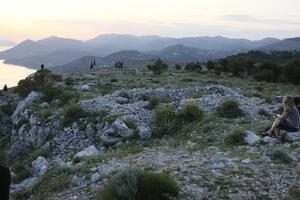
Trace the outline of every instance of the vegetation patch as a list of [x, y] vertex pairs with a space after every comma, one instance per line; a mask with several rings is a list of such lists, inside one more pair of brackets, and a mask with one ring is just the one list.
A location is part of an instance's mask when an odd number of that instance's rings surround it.
[[96, 196], [96, 200], [106, 200], [110, 199], [117, 200], [168, 200], [172, 198], [176, 198], [178, 196], [179, 188], [174, 180], [170, 178], [167, 174], [148, 172], [144, 172], [138, 169], [126, 169], [117, 173], [111, 177], [106, 185], [98, 192]]
[[230, 146], [235, 145], [244, 145], [245, 143], [244, 139], [246, 135], [244, 132], [240, 131], [235, 131], [231, 133], [226, 136], [225, 135], [224, 142], [225, 144]]
[[46, 172], [46, 173], [39, 181], [39, 182], [34, 185], [33, 186], [31, 190], [34, 197], [38, 200], [42, 200], [47, 198], [55, 193], [60, 192], [68, 188], [73, 184], [69, 177], [70, 172], [71, 173], [70, 169], [66, 168], [54, 168]]
[[243, 109], [242, 111], [239, 107], [239, 103], [237, 101], [233, 100], [227, 100], [222, 103], [221, 104], [221, 105], [217, 107], [217, 115], [218, 113], [221, 117], [230, 118], [236, 118], [240, 116], [243, 116], [244, 114]]
[[285, 151], [281, 150], [274, 150], [274, 151], [269, 153], [268, 155], [271, 159], [273, 161], [279, 163], [289, 164], [292, 163], [293, 160]]
[[203, 111], [197, 104], [193, 103], [186, 103], [182, 108], [177, 115], [177, 118], [180, 122], [185, 123], [185, 122], [192, 123], [190, 122], [198, 121], [202, 120], [204, 116], [204, 112]]
[[86, 113], [81, 106], [80, 106], [76, 104], [75, 105], [71, 105], [71, 106], [67, 108], [63, 114], [63, 122], [62, 120], [63, 127], [66, 127], [72, 124], [72, 123], [77, 121], [81, 118], [86, 117], [87, 114]]

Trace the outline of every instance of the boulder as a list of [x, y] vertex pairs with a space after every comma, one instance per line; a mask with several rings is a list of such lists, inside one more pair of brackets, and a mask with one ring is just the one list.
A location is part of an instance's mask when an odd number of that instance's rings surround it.
[[300, 130], [296, 132], [287, 133], [287, 141], [293, 142], [294, 141], [300, 140]]
[[277, 138], [272, 138], [268, 136], [265, 136], [263, 139], [264, 142], [267, 143], [277, 143], [278, 142]]
[[117, 102], [115, 103], [122, 104], [128, 104], [129, 102], [130, 101], [126, 98], [122, 97], [117, 97], [115, 101]]
[[94, 183], [99, 182], [97, 181], [101, 180], [101, 175], [98, 173], [94, 173], [91, 177], [91, 182]]
[[133, 134], [133, 130], [129, 129], [125, 123], [121, 120], [117, 119], [112, 125], [112, 127], [118, 135], [122, 137], [123, 138], [128, 138], [132, 136]]
[[144, 139], [149, 139], [151, 136], [151, 129], [148, 127], [142, 126], [138, 126], [137, 129], [138, 129], [138, 133], [141, 139], [146, 140]]
[[251, 145], [256, 144], [260, 142], [261, 138], [254, 133], [250, 131], [245, 132], [247, 133], [246, 137], [244, 139], [246, 143]]
[[32, 162], [33, 171], [35, 176], [39, 177], [45, 174], [47, 171], [49, 167], [49, 163], [48, 163], [47, 159], [41, 156], [40, 155], [37, 159]]
[[27, 189], [34, 185], [34, 184], [38, 182], [39, 179], [36, 177], [32, 177], [34, 178], [29, 178], [22, 181], [21, 183], [17, 184], [12, 184], [11, 187], [11, 193], [14, 193], [22, 191]]
[[108, 146], [113, 145], [121, 141], [121, 138], [117, 137], [110, 136], [103, 134], [105, 135], [101, 135], [100, 138], [100, 140], [103, 145]]
[[90, 90], [90, 86], [86, 84], [81, 86], [81, 90]]
[[93, 145], [90, 146], [84, 150], [77, 153], [74, 157], [74, 158], [78, 157], [76, 158], [81, 158], [94, 156], [98, 156], [104, 153], [100, 151]]
[[37, 92], [33, 91], [22, 101], [20, 102], [19, 103], [15, 111], [11, 117], [12, 121], [16, 121], [15, 120], [21, 111], [22, 112], [26, 108], [31, 105], [32, 105], [34, 101], [39, 99], [43, 96], [42, 93]]

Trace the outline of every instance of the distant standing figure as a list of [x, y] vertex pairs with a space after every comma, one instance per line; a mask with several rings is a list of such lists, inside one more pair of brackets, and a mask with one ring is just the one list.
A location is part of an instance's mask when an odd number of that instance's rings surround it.
[[3, 91], [8, 91], [8, 88], [6, 84], [5, 84], [3, 88]]
[[41, 70], [44, 70], [44, 64], [40, 64], [42, 65], [40, 66]]
[[10, 171], [9, 168], [5, 167], [1, 165], [0, 166], [0, 199], [3, 200], [8, 200], [9, 198], [9, 193], [11, 181]]
[[96, 60], [94, 58], [93, 65], [94, 66], [96, 66]]
[[120, 65], [119, 67], [122, 71], [123, 67], [123, 62], [120, 62]]
[[90, 70], [92, 70], [94, 66], [92, 61], [90, 65]]

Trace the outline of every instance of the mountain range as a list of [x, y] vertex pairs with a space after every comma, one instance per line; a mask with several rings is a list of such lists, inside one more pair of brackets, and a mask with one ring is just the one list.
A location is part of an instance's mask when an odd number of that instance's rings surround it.
[[203, 61], [212, 60], [233, 55], [251, 50], [257, 50], [270, 51], [277, 50], [281, 51], [294, 50], [300, 50], [300, 38], [290, 38], [281, 40], [274, 38], [266, 38], [262, 40], [232, 39], [219, 36], [215, 37], [197, 37], [175, 38], [155, 36], [142, 36], [110, 34], [102, 35], [95, 38], [85, 41], [56, 37], [49, 37], [39, 41], [26, 40], [14, 47], [5, 51], [0, 52], [0, 59], [5, 59], [8, 64], [20, 65], [36, 69], [43, 63], [47, 68], [58, 67], [70, 67], [70, 65], [81, 64], [89, 65], [84, 61], [88, 58], [97, 58], [101, 66], [110, 65], [117, 60], [128, 61], [146, 59], [161, 58], [168, 61], [178, 62], [182, 63], [187, 62]]

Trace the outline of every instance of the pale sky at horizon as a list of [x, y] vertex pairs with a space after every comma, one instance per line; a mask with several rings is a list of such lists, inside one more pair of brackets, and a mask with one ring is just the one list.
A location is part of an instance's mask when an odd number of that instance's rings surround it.
[[63, 37], [85, 40], [90, 39], [99, 35], [110, 33], [144, 35], [155, 35], [177, 37], [210, 36], [215, 36], [219, 35], [232, 38], [261, 39], [267, 37], [272, 37], [283, 38], [300, 36], [300, 0], [287, 0], [283, 1], [275, 0], [187, 0], [177, 3], [173, 0], [153, 0], [149, 1], [137, 0], [111, 0], [107, 1], [99, 0], [1, 0], [0, 5], [0, 40], [3, 39], [18, 42], [27, 39], [38, 40], [52, 35]]

